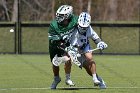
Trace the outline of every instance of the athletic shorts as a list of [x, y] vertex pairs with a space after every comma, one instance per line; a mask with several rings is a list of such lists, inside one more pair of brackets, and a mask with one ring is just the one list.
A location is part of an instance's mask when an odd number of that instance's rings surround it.
[[83, 51], [80, 53], [82, 53], [80, 57], [78, 57], [78, 60], [82, 65], [87, 63], [86, 60], [86, 58], [84, 54], [85, 53], [89, 52], [89, 51], [93, 49], [91, 48], [89, 42], [84, 48], [79, 51]]
[[93, 49], [91, 48], [89, 42], [84, 48], [79, 51], [82, 51], [82, 53], [85, 53]]
[[56, 54], [59, 58], [60, 57], [65, 53], [65, 51], [56, 47], [50, 47], [49, 45], [49, 52], [51, 61], [52, 63], [52, 60]]

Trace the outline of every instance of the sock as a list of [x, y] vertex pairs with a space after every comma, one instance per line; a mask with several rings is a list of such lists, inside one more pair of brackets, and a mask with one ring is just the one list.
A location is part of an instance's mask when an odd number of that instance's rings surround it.
[[54, 76], [54, 80], [60, 79], [60, 77], [58, 76]]
[[93, 78], [93, 80], [96, 80], [97, 78], [96, 74], [92, 74]]
[[66, 74], [66, 80], [70, 79], [70, 74]]

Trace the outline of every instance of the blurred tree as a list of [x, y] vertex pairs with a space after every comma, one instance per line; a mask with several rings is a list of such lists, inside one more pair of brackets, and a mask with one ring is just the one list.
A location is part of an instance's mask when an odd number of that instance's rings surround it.
[[18, 0], [14, 0], [13, 9], [12, 16], [12, 20], [10, 21], [15, 22], [17, 21], [18, 13]]
[[91, 12], [92, 16], [93, 21], [94, 20], [101, 21], [139, 21], [140, 15], [140, 0], [91, 0], [93, 1], [92, 6]]
[[[49, 21], [55, 18], [55, 13], [58, 7], [64, 4], [72, 5], [74, 9], [74, 14], [79, 15], [82, 11], [86, 11], [90, 13], [92, 18], [92, 20], [99, 21], [138, 21], [140, 17], [140, 0], [20, 0], [21, 2], [20, 6], [20, 10], [21, 20], [24, 21], [37, 21], [35, 22], [42, 21]], [[15, 21], [17, 17], [17, 0], [0, 0], [0, 20], [9, 21]]]
[[118, 12], [117, 14], [118, 10], [117, 12], [118, 4], [117, 0], [109, 0], [106, 5], [103, 17], [102, 21], [103, 20], [109, 19], [111, 21], [116, 20], [118, 16]]
[[5, 16], [5, 12], [3, 7], [0, 3], [0, 21], [2, 21], [6, 20]]
[[56, 18], [55, 17], [55, 13], [54, 9], [55, 5], [55, 0], [52, 0], [52, 19]]
[[90, 14], [91, 6], [91, 2], [92, 4], [91, 0], [88, 0], [88, 5], [87, 10]]
[[2, 11], [6, 14], [5, 15], [6, 20], [10, 21], [10, 17], [7, 6], [7, 1], [5, 0], [1, 0], [1, 4], [4, 10]]

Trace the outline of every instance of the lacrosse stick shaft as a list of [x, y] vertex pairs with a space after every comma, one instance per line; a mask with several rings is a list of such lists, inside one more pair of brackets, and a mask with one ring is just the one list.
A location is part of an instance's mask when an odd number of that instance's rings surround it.
[[92, 52], [96, 50], [99, 50], [101, 48], [97, 48], [90, 50]]

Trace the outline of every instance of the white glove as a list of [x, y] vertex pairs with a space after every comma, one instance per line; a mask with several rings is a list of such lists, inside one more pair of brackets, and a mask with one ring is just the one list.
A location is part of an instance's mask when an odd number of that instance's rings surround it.
[[102, 50], [108, 47], [108, 45], [104, 42], [102, 41], [97, 44], [97, 48], [100, 48]]

